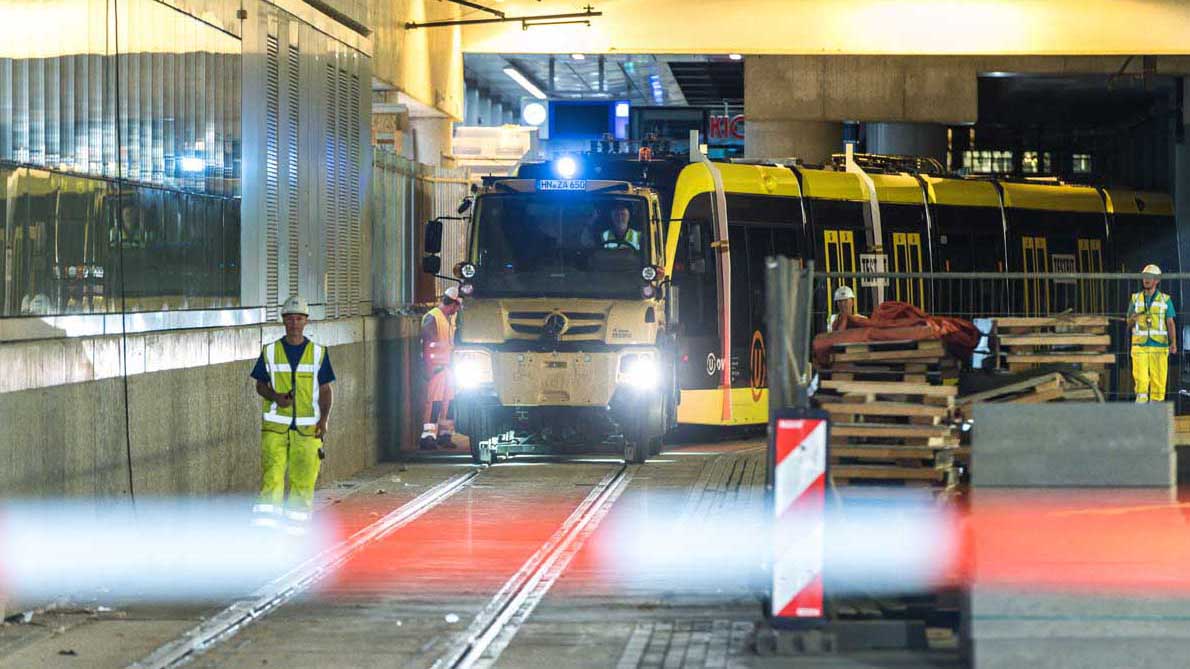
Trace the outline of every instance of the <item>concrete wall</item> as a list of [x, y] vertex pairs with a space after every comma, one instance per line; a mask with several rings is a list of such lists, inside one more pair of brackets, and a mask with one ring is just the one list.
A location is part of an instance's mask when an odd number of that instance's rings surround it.
[[405, 22], [421, 22], [459, 18], [460, 9], [457, 5], [426, 0], [369, 0], [373, 49], [373, 74], [375, 78], [405, 94], [417, 102], [455, 120], [462, 120], [464, 87], [461, 36], [460, 28], [433, 28], [410, 30], [404, 28]]
[[[259, 479], [260, 404], [248, 377], [261, 342], [280, 337], [278, 325], [155, 333], [137, 336], [52, 340], [24, 343], [4, 367], [23, 379], [24, 389], [0, 393], [0, 494], [4, 497], [81, 496], [112, 498], [152, 495], [201, 495], [254, 492]], [[409, 373], [415, 356], [416, 317], [375, 318], [312, 323], [310, 338], [328, 343], [337, 378], [323, 480], [341, 479], [396, 453], [400, 444], [410, 443], [417, 423]], [[87, 366], [97, 347], [111, 351], [118, 369], [133, 372], [104, 377], [105, 364]], [[127, 345], [127, 366], [120, 352]]]

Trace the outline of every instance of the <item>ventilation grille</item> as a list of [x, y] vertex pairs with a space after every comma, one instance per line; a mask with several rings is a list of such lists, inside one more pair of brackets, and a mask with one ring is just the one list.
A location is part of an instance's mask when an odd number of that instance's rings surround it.
[[[287, 108], [286, 129], [287, 148], [286, 152], [287, 204], [287, 224], [289, 239], [287, 258], [288, 266], [288, 294], [299, 294], [301, 225], [299, 178], [299, 136], [300, 102], [299, 86], [300, 76], [300, 50], [295, 43], [288, 46]], [[296, 26], [291, 26], [289, 30], [297, 30]]]
[[265, 205], [266, 307], [269, 318], [276, 318], [279, 307], [279, 223], [278, 218], [279, 194], [279, 44], [277, 36], [269, 34], [266, 41], [265, 92]]

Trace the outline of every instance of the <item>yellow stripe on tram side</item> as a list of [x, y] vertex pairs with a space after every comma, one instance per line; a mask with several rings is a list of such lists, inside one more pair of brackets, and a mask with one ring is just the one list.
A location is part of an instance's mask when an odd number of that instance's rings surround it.
[[754, 399], [753, 388], [731, 388], [732, 418], [726, 421], [722, 419], [722, 392], [720, 388], [691, 390], [687, 389], [681, 390], [681, 401], [678, 406], [677, 421], [682, 424], [713, 425], [740, 425], [763, 424], [768, 421], [768, 388], [759, 389], [758, 397]]

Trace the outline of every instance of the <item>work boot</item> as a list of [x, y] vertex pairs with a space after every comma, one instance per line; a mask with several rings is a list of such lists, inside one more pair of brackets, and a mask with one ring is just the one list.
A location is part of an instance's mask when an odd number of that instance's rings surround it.
[[434, 424], [427, 424], [423, 426], [423, 431], [419, 440], [419, 448], [422, 450], [437, 450], [436, 427]]
[[436, 443], [439, 448], [448, 449], [453, 449], [455, 446], [452, 440], [453, 435], [450, 433], [442, 433], [437, 436]]

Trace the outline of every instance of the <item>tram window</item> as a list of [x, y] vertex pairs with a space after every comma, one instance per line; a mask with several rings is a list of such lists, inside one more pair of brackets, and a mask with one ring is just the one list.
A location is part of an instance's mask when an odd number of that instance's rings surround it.
[[694, 222], [687, 225], [688, 231], [684, 238], [687, 246], [690, 271], [700, 274], [706, 271], [705, 249], [703, 237], [703, 224], [699, 222]]
[[746, 345], [750, 340], [752, 332], [750, 320], [751, 304], [750, 267], [754, 254], [749, 251], [751, 237], [743, 226], [732, 225], [729, 229], [731, 256], [731, 333], [733, 349]]

